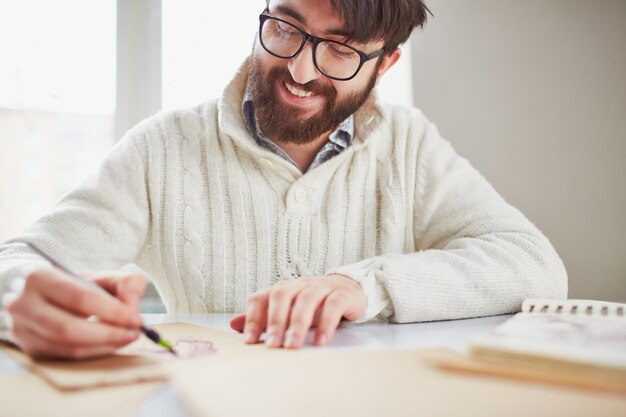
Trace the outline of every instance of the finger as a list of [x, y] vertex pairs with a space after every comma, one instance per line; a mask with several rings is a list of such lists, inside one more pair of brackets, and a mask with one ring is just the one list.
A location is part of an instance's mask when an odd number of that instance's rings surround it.
[[347, 305], [347, 300], [344, 292], [334, 292], [326, 297], [320, 314], [314, 340], [314, 344], [321, 346], [326, 345], [331, 342], [340, 323]]
[[83, 347], [91, 347], [101, 345], [109, 345], [119, 347], [131, 342], [139, 337], [139, 331], [95, 321], [89, 321], [60, 309], [56, 305], [52, 305], [42, 300], [31, 300], [27, 313], [23, 311], [20, 317], [21, 324], [44, 338], [61, 345], [79, 345]]
[[321, 304], [316, 310], [314, 316], [312, 324], [312, 327], [317, 327], [319, 324], [320, 319], [323, 306], [323, 304]]
[[308, 331], [312, 324], [316, 309], [320, 306], [331, 291], [330, 287], [314, 286], [307, 286], [298, 294], [293, 305], [289, 321], [289, 329], [286, 334], [284, 346], [288, 348], [299, 348], [304, 342]]
[[232, 329], [240, 333], [242, 333], [244, 329], [245, 324], [246, 314], [245, 313], [236, 316], [231, 319], [229, 324]]
[[99, 293], [83, 284], [66, 277], [62, 272], [54, 270], [44, 270], [31, 273], [26, 280], [25, 289], [30, 292], [39, 294], [45, 299], [64, 310], [74, 312], [83, 316], [89, 316], [94, 315], [108, 322], [132, 328], [138, 328], [144, 322], [138, 314], [115, 298]]
[[245, 322], [243, 329], [245, 343], [251, 344], [258, 343], [261, 335], [266, 326], [270, 288], [256, 293], [249, 297], [246, 305]]
[[267, 326], [266, 345], [270, 347], [279, 347], [283, 345], [284, 334], [288, 323], [290, 312], [293, 302], [298, 294], [306, 285], [303, 281], [297, 280], [286, 284], [272, 287], [269, 297], [269, 304], [267, 310]]
[[94, 281], [107, 291], [121, 300], [126, 304], [130, 306], [135, 310], [138, 311], [141, 297], [144, 293], [147, 285], [147, 281], [142, 275], [136, 274], [130, 275], [115, 275], [95, 278]]
[[107, 355], [112, 353], [119, 347], [115, 345], [81, 346], [75, 345], [62, 345], [41, 336], [35, 332], [27, 328], [14, 329], [14, 335], [21, 349], [31, 357], [40, 358], [48, 358], [81, 359]]

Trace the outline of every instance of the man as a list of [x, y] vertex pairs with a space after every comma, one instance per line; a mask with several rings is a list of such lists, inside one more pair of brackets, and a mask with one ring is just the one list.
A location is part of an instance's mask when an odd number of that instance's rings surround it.
[[30, 265], [23, 290], [6, 306], [12, 320], [12, 338], [28, 354], [78, 358], [107, 354], [138, 337], [138, 306], [145, 284], [140, 274], [93, 272], [88, 275], [121, 301], [111, 300], [75, 283], [31, 253], [23, 242], [34, 240], [77, 270], [105, 271], [135, 262], [153, 278], [168, 311], [177, 313], [244, 312], [232, 319], [231, 326], [244, 334], [246, 343], [264, 342], [271, 347], [300, 348], [309, 328], [315, 328], [315, 345], [329, 344], [341, 320], [358, 321], [381, 319], [399, 323], [491, 315], [516, 311], [525, 297], [565, 297], [567, 284], [564, 266], [546, 238], [518, 211], [507, 204], [465, 160], [459, 157], [418, 110], [377, 104], [371, 89], [400, 56], [399, 45], [426, 20], [427, 9], [419, 0], [270, 0], [263, 12], [252, 54], [219, 99], [188, 110], [159, 114], [130, 130], [91, 177], [23, 235], [0, 246], [1, 278], [8, 283]]

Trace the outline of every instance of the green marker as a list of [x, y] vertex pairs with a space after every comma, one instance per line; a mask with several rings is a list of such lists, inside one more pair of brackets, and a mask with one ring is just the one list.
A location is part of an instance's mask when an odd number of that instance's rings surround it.
[[[113, 296], [95, 283], [80, 276], [70, 270], [61, 263], [32, 242], [26, 242], [30, 247], [41, 256], [47, 260], [53, 265], [68, 274], [69, 276], [100, 293], [104, 294], [112, 298]], [[146, 337], [155, 343], [162, 346], [175, 356], [177, 356], [177, 354], [170, 344], [161, 338], [159, 334], [156, 331], [145, 326], [141, 326], [140, 330]]]
[[162, 339], [158, 333], [152, 329], [146, 327], [145, 325], [140, 328], [144, 335], [154, 342], [164, 347], [171, 353], [176, 356], [178, 355], [174, 350], [169, 343]]

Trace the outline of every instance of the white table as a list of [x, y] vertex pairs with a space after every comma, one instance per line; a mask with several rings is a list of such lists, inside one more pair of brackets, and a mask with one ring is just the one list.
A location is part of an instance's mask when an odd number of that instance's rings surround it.
[[[480, 334], [488, 331], [508, 319], [510, 315], [496, 316], [470, 319], [408, 324], [366, 323], [356, 325], [350, 324], [342, 324], [338, 330], [332, 342], [329, 346], [322, 348], [307, 344], [304, 349], [344, 349], [361, 350], [404, 349], [443, 346], [458, 350], [463, 350], [469, 340]], [[149, 314], [144, 316], [147, 324], [153, 324], [173, 322], [187, 322], [207, 327], [229, 331], [233, 331], [228, 324], [234, 314], [201, 314], [185, 315], [163, 314]], [[312, 331], [310, 331], [307, 341], [312, 341]]]

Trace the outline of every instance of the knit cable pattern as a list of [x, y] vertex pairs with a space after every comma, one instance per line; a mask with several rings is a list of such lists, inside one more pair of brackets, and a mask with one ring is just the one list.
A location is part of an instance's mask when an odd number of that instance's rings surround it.
[[200, 131], [199, 119], [190, 113], [181, 113], [179, 121], [181, 130], [183, 134], [182, 150], [183, 169], [184, 219], [183, 223], [184, 231], [184, 247], [183, 254], [184, 258], [182, 275], [188, 279], [191, 301], [190, 311], [202, 311], [201, 307], [208, 312], [206, 286], [202, 274], [202, 241], [200, 231], [203, 223], [201, 213], [201, 193], [202, 185], [201, 176], [200, 141], [197, 137]]

